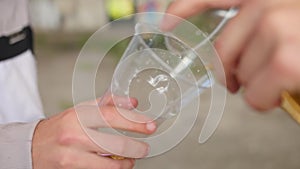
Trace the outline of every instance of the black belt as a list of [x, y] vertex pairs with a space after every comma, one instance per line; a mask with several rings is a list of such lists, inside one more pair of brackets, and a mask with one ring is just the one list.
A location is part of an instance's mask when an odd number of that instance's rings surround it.
[[33, 52], [33, 34], [31, 29], [28, 25], [28, 27], [26, 27], [22, 30], [9, 36], [4, 36], [0, 37], [0, 61], [12, 58], [24, 52], [29, 49], [31, 49]]

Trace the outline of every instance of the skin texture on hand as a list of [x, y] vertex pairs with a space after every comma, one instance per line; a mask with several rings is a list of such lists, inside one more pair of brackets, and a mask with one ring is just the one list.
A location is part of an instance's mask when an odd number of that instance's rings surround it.
[[[194, 15], [210, 8], [228, 8], [234, 6], [239, 8], [239, 14], [227, 24], [216, 41], [215, 46], [219, 54], [225, 70], [226, 79], [220, 79], [225, 85], [225, 80], [228, 89], [232, 92], [237, 92], [241, 86], [245, 89], [244, 96], [246, 101], [254, 108], [261, 111], [268, 110], [280, 105], [280, 96], [283, 91], [299, 91], [300, 87], [300, 29], [300, 0], [211, 0], [178, 0], [171, 4], [167, 12], [184, 18]], [[170, 21], [166, 18], [162, 27], [167, 30], [175, 27], [177, 21]]]
[[[96, 103], [98, 102], [88, 102], [76, 106], [76, 111], [79, 109], [84, 111], [86, 119], [84, 120], [91, 122], [88, 128], [95, 135], [92, 137], [100, 140], [91, 140], [81, 126], [74, 108], [71, 108], [57, 115], [45, 120], [41, 121], [36, 128], [33, 138], [32, 149], [33, 169], [116, 169], [129, 169], [133, 168], [135, 162], [134, 158], [143, 158], [149, 153], [149, 147], [146, 143], [140, 142], [124, 136], [111, 135], [106, 133], [102, 133], [95, 130], [98, 128], [103, 128], [110, 127], [146, 134], [151, 134], [156, 130], [156, 125], [148, 118], [144, 116], [136, 114], [130, 111], [131, 107], [121, 107], [135, 119], [146, 122], [144, 123], [136, 123], [123, 118], [112, 104], [107, 106], [99, 107]], [[113, 154], [107, 150], [106, 147], [102, 147], [97, 144], [98, 142], [105, 143], [105, 146], [112, 147], [114, 151], [128, 158], [121, 160], [115, 160], [111, 158], [102, 156], [99, 154]], [[132, 98], [131, 104], [123, 104], [126, 105], [133, 105], [135, 108], [138, 102]], [[102, 116], [97, 116], [98, 112], [100, 108]], [[95, 119], [95, 117], [102, 117], [102, 119]], [[125, 103], [121, 98], [120, 102]]]

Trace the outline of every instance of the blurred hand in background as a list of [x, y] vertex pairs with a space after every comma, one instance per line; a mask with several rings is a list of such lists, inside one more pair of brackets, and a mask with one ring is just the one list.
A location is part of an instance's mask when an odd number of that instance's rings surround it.
[[[268, 110], [280, 105], [280, 99], [282, 91], [286, 91], [294, 92], [300, 89], [300, 17], [300, 1], [298, 0], [237, 0], [176, 0], [168, 8], [167, 13], [179, 16], [185, 18], [195, 15], [209, 9], [227, 9], [231, 7], [235, 7], [239, 8], [239, 12], [237, 16], [230, 21], [222, 31], [215, 43], [215, 46], [219, 54], [225, 70], [226, 79], [220, 79], [232, 93], [237, 92], [241, 86], [245, 89], [244, 98], [253, 107], [261, 111]], [[166, 17], [163, 23], [162, 28], [166, 30], [171, 29], [176, 26], [177, 22]]]

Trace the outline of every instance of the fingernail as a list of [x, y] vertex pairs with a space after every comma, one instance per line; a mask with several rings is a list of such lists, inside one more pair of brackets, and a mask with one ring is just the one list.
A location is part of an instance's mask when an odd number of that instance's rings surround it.
[[227, 86], [228, 90], [232, 93], [235, 93], [239, 90], [240, 86], [237, 81], [236, 78], [232, 78], [229, 82], [228, 80]]
[[108, 154], [96, 153], [101, 156], [106, 157], [112, 156], [112, 154]]
[[147, 130], [152, 131], [154, 131], [156, 129], [156, 125], [152, 122], [149, 123], [148, 122], [146, 126]]

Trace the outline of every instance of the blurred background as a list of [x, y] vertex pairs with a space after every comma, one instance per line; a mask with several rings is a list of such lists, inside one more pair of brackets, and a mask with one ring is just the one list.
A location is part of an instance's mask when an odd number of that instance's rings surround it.
[[[235, 95], [228, 94], [227, 103], [223, 118], [215, 134], [207, 143], [200, 145], [197, 140], [206, 114], [200, 114], [195, 126], [189, 134], [177, 147], [162, 155], [138, 161], [136, 169], [183, 169], [250, 169], [254, 168], [265, 169], [300, 169], [300, 126], [293, 121], [287, 114], [279, 108], [268, 113], [258, 113], [253, 110], [244, 102], [241, 94]], [[30, 0], [31, 21], [35, 32], [35, 48], [37, 59], [40, 91], [46, 115], [51, 116], [73, 105], [72, 96], [72, 78], [74, 66], [81, 49], [90, 36], [105, 24], [118, 18], [139, 12], [163, 12], [170, 1], [165, 0], [46, 0]], [[99, 89], [99, 95], [104, 92], [110, 82], [110, 78], [114, 68], [126, 46], [122, 45], [114, 48], [105, 59], [102, 68]], [[203, 15], [194, 17], [189, 20], [205, 32], [209, 32], [221, 18], [214, 12], [209, 12]], [[99, 44], [99, 48], [104, 46], [114, 38], [117, 38], [117, 34], [125, 29], [129, 29], [131, 24], [136, 18], [127, 17], [121, 24], [112, 28], [112, 34], [104, 37], [105, 41]], [[206, 110], [209, 106], [209, 100], [202, 99], [201, 106]], [[91, 65], [80, 65], [81, 71], [88, 73]]]

